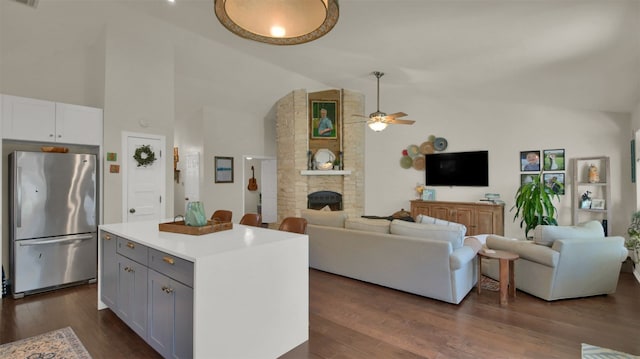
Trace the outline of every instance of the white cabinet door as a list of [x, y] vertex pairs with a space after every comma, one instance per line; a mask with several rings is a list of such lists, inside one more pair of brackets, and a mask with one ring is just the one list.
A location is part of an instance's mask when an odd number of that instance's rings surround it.
[[102, 145], [103, 112], [101, 109], [83, 106], [60, 103], [56, 103], [56, 142], [75, 144]]
[[7, 95], [2, 95], [3, 104], [2, 109], [2, 134], [3, 138], [23, 140], [52, 142], [55, 141], [55, 116], [56, 114], [54, 102]]

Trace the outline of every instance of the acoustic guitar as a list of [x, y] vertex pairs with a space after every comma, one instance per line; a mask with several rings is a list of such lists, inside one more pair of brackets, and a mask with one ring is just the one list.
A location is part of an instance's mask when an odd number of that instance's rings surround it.
[[254, 167], [253, 166], [251, 167], [252, 173], [252, 178], [249, 179], [248, 190], [251, 191], [255, 191], [259, 188], [258, 187], [255, 177]]

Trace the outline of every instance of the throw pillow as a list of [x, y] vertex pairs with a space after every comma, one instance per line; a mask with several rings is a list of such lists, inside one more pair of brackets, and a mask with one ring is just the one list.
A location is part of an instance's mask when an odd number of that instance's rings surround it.
[[466, 233], [466, 226], [462, 224], [448, 221], [432, 217], [426, 216], [421, 214], [417, 216], [416, 221], [417, 223], [430, 224], [453, 226], [457, 227], [461, 229], [463, 228], [464, 230], [465, 235]]
[[390, 222], [385, 219], [379, 219], [357, 218], [347, 218], [345, 222], [345, 228], [355, 230], [388, 234], [389, 230]]
[[533, 239], [534, 243], [551, 247], [555, 241], [558, 239], [591, 238], [604, 237], [604, 230], [601, 223], [595, 220], [593, 221], [586, 222], [573, 226], [563, 226], [541, 225], [535, 226]]
[[390, 227], [390, 233], [400, 235], [435, 240], [446, 241], [452, 244], [453, 249], [462, 248], [464, 236], [466, 232], [466, 227], [431, 224], [414, 223], [397, 220], [392, 220]]
[[328, 211], [308, 209], [303, 209], [301, 212], [301, 217], [306, 219], [309, 224], [341, 228], [344, 228], [345, 220], [347, 217], [344, 211]]

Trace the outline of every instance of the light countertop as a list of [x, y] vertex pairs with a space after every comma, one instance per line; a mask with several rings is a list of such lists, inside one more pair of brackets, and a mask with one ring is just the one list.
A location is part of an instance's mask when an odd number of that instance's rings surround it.
[[159, 230], [157, 221], [134, 222], [100, 225], [99, 228], [121, 237], [129, 239], [152, 248], [160, 250], [187, 260], [192, 261], [227, 252], [243, 250], [289, 240], [302, 236], [299, 234], [257, 227], [252, 227], [234, 223], [232, 229], [201, 235], [191, 235], [160, 231]]

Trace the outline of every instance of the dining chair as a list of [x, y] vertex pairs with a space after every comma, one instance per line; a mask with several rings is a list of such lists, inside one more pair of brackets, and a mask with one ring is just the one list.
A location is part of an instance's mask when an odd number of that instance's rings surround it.
[[257, 213], [245, 213], [239, 223], [245, 225], [259, 227], [261, 227], [262, 223], [262, 221], [261, 214]]
[[226, 210], [216, 210], [213, 214], [211, 218], [214, 222], [224, 222], [222, 223], [231, 222], [232, 220], [232, 211]]
[[279, 226], [279, 230], [284, 231], [302, 234], [306, 234], [307, 220], [303, 218], [299, 217], [286, 217]]

